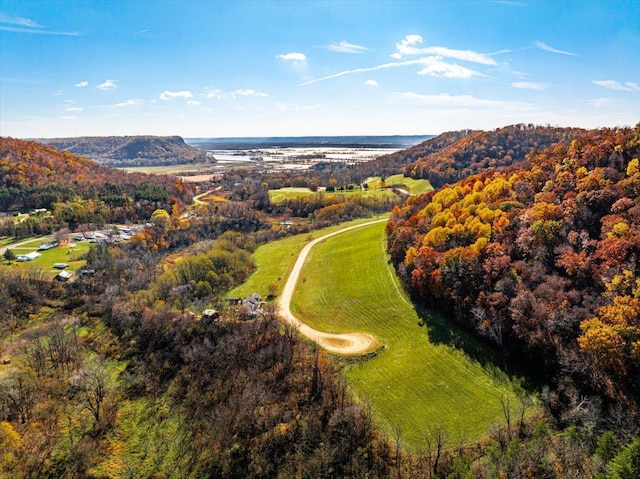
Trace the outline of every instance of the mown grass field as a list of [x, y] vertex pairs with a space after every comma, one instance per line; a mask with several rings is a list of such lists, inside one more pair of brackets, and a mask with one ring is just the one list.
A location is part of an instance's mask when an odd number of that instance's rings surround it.
[[256, 292], [263, 297], [267, 297], [269, 284], [278, 284], [277, 295], [281, 291], [300, 251], [308, 241], [333, 231], [352, 225], [364, 223], [376, 219], [383, 219], [389, 215], [381, 215], [376, 217], [359, 219], [334, 226], [313, 231], [307, 234], [296, 235], [262, 245], [253, 253], [253, 259], [256, 264], [257, 268], [246, 282], [227, 293], [227, 297], [245, 297], [250, 294]]
[[[401, 174], [390, 176], [385, 179], [385, 185], [388, 187], [396, 187], [405, 188], [413, 195], [420, 195], [434, 189], [428, 180], [420, 179], [417, 180], [409, 177], [405, 177]], [[380, 180], [379, 176], [377, 180]]]
[[[23, 262], [14, 262], [12, 266], [17, 268], [28, 267], [38, 267], [46, 269], [49, 274], [53, 279], [61, 270], [53, 269], [53, 263], [68, 263], [67, 271], [76, 271], [86, 264], [86, 260], [82, 259], [85, 253], [89, 250], [90, 244], [88, 241], [82, 241], [75, 243], [75, 247], [66, 246], [56, 247], [38, 252], [41, 256], [31, 261]], [[27, 243], [11, 248], [15, 255], [26, 254], [37, 250], [41, 243], [49, 241], [46, 238], [42, 237]]]
[[[371, 405], [377, 422], [391, 437], [400, 431], [405, 445], [413, 449], [424, 447], [424, 436], [430, 428], [441, 427], [445, 429], [451, 443], [483, 437], [494, 423], [504, 421], [500, 399], [509, 395], [512, 406], [517, 404], [516, 388], [503, 373], [489, 365], [483, 366], [460, 349], [449, 345], [464, 343], [468, 351], [484, 362], [490, 357], [471, 338], [449, 326], [435, 315], [419, 315], [400, 287], [384, 253], [383, 222], [330, 238], [313, 248], [301, 276], [292, 306], [293, 313], [319, 330], [330, 332], [364, 331], [375, 335], [386, 346], [377, 356], [349, 364], [342, 372], [357, 399]], [[265, 245], [257, 250], [255, 258], [259, 266], [257, 273], [279, 268], [278, 277], [286, 277], [305, 238], [295, 237]], [[260, 292], [258, 274], [249, 279], [254, 282], [253, 289], [237, 290], [247, 292], [254, 290]], [[264, 275], [273, 277], [274, 271]], [[285, 262], [288, 270], [283, 272]]]

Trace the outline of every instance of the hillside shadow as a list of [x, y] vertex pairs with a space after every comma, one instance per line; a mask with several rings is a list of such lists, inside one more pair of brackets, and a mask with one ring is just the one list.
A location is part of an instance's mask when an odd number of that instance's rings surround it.
[[414, 303], [414, 307], [419, 317], [418, 327], [424, 328], [430, 342], [435, 345], [445, 345], [459, 350], [466, 354], [470, 359], [478, 363], [495, 381], [502, 382], [508, 380], [517, 382], [521, 386], [528, 391], [540, 390], [545, 383], [537, 368], [529, 367], [510, 358], [508, 359], [504, 353], [493, 348], [460, 327], [445, 320], [441, 314]]

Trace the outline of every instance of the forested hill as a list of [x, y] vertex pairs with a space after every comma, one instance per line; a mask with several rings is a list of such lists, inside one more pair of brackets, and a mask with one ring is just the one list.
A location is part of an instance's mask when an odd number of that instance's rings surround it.
[[186, 144], [182, 138], [178, 136], [163, 137], [151, 136], [109, 136], [105, 137], [90, 137], [39, 139], [38, 142], [92, 159], [106, 165], [117, 166], [164, 165], [178, 163], [191, 163], [208, 161], [206, 155], [200, 150]]
[[577, 128], [562, 128], [517, 124], [486, 132], [467, 130], [445, 133], [409, 149], [389, 156], [389, 160], [395, 162], [401, 161], [405, 165], [403, 169], [405, 176], [428, 179], [436, 189], [447, 183], [452, 183], [489, 168], [500, 169], [523, 161], [531, 151], [541, 149], [560, 141], [569, 142], [578, 134], [585, 131]]
[[502, 172], [486, 171], [430, 193], [409, 199], [405, 206], [394, 211], [387, 227], [390, 254], [401, 278], [414, 299], [439, 310], [516, 359], [537, 367], [551, 377], [558, 395], [552, 404], [565, 417], [585, 412], [609, 414], [613, 404], [623, 405], [627, 416], [637, 424], [640, 401], [640, 281], [637, 276], [640, 264], [640, 123], [635, 128], [590, 130], [581, 134], [569, 144], [558, 143], [529, 157], [528, 166], [513, 167]]
[[16, 208], [50, 208], [56, 202], [80, 199], [91, 200], [99, 200], [113, 206], [122, 206], [137, 200], [167, 202], [172, 198], [186, 203], [191, 201], [192, 191], [178, 179], [166, 176], [130, 173], [104, 166], [71, 153], [30, 141], [0, 137], [0, 212]]

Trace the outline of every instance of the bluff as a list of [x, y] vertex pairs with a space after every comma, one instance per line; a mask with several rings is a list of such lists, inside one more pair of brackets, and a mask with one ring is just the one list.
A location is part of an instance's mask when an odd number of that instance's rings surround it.
[[40, 139], [37, 142], [92, 159], [104, 165], [117, 167], [130, 166], [159, 166], [163, 165], [207, 162], [207, 156], [203, 151], [186, 144], [182, 138], [178, 136], [161, 137], [157, 136], [107, 136], [103, 137], [87, 137]]

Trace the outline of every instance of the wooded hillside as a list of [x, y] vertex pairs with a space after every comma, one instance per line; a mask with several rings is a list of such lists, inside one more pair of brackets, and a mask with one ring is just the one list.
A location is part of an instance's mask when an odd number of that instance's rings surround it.
[[0, 211], [21, 208], [51, 208], [55, 202], [75, 200], [98, 200], [112, 206], [122, 206], [136, 201], [167, 202], [172, 198], [187, 203], [192, 199], [192, 187], [183, 183], [180, 179], [167, 176], [130, 173], [100, 165], [95, 162], [65, 151], [61, 151], [35, 142], [1, 137], [0, 142]]
[[[640, 123], [635, 128], [594, 130], [582, 133], [570, 143], [561, 142], [527, 157], [529, 167], [513, 167], [503, 172], [486, 171], [425, 195], [410, 199], [404, 207], [395, 210], [387, 227], [390, 254], [404, 283], [416, 300], [439, 310], [531, 368], [543, 372], [556, 388], [552, 402], [555, 412], [567, 420], [588, 410], [592, 414], [607, 414], [622, 404], [629, 418], [638, 417], [640, 370], [640, 280], [636, 279], [640, 264]], [[563, 138], [575, 130], [556, 131]], [[478, 136], [463, 139], [470, 145]]]
[[435, 188], [464, 179], [470, 175], [492, 168], [499, 169], [522, 162], [530, 152], [541, 149], [560, 141], [568, 142], [584, 130], [573, 128], [544, 127], [532, 125], [517, 124], [486, 132], [482, 131], [475, 132], [467, 130], [458, 132], [446, 133], [413, 148], [394, 154], [405, 158], [404, 174], [411, 177], [428, 179]]
[[206, 162], [207, 158], [203, 151], [186, 144], [182, 138], [178, 136], [163, 137], [151, 136], [109, 136], [105, 137], [87, 137], [42, 139], [38, 141], [44, 144], [79, 155], [86, 157], [110, 166], [129, 166], [179, 164]]

